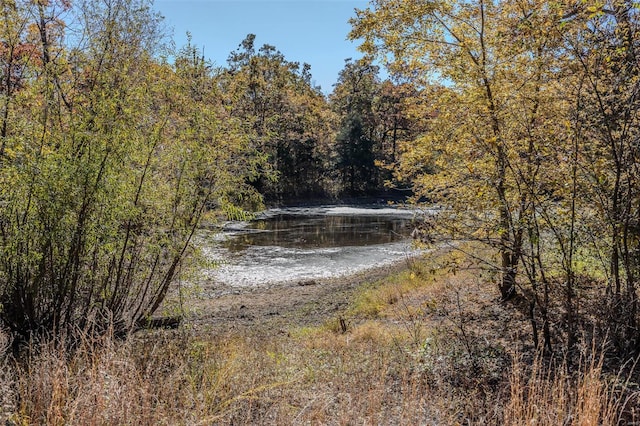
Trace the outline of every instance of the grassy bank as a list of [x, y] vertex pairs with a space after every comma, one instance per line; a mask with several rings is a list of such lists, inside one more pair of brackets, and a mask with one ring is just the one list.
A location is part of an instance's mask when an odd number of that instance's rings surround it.
[[[0, 420], [13, 424], [141, 424], [145, 425], [168, 424], [311, 424], [366, 425], [461, 424], [613, 425], [633, 418], [637, 395], [623, 387], [627, 378], [604, 370], [600, 358], [586, 358], [579, 366], [551, 368], [535, 354], [531, 346], [526, 315], [513, 306], [499, 304], [490, 278], [453, 252], [439, 252], [424, 260], [408, 261], [406, 268], [380, 280], [359, 285], [348, 292], [349, 303], [304, 327], [296, 319], [278, 327], [260, 326], [221, 329], [185, 326], [179, 330], [141, 333], [124, 342], [106, 338], [96, 341], [84, 341], [73, 355], [47, 342], [20, 362], [5, 358], [0, 372]], [[305, 313], [306, 303], [297, 308]]]

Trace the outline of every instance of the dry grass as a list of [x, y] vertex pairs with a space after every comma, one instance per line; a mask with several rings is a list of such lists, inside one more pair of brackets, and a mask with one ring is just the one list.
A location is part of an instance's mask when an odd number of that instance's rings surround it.
[[542, 356], [536, 356], [531, 366], [518, 357], [512, 368], [510, 383], [511, 394], [505, 408], [505, 423], [512, 425], [577, 425], [586, 426], [632, 424], [637, 424], [638, 416], [638, 392], [629, 390], [629, 380], [622, 380], [622, 376], [607, 377], [602, 368], [603, 358], [593, 358], [572, 373], [564, 362], [557, 368], [550, 368], [543, 360]]
[[[106, 338], [82, 342], [73, 354], [48, 341], [39, 345], [17, 363], [6, 358], [0, 362], [0, 420], [9, 424], [85, 425], [232, 424], [422, 425], [460, 424], [617, 425], [622, 412], [631, 420], [637, 399], [622, 376], [610, 377], [604, 374], [601, 361], [590, 362], [570, 374], [567, 368], [549, 369], [540, 357], [527, 361], [527, 321], [511, 308], [496, 303], [494, 290], [477, 270], [461, 268], [455, 275], [442, 266], [460, 260], [447, 254], [440, 254], [392, 277], [364, 287], [354, 298], [354, 303], [340, 315], [314, 327], [301, 328], [292, 323], [287, 333], [266, 333], [261, 329], [212, 334], [188, 330], [151, 332], [122, 341]], [[511, 356], [519, 347], [523, 356]]]
[[104, 424], [121, 425], [190, 424], [416, 424], [425, 419], [431, 404], [422, 375], [403, 367], [405, 354], [393, 347], [379, 347], [391, 339], [363, 325], [347, 335], [321, 330], [273, 340], [250, 336], [242, 338], [229, 337], [218, 341], [207, 341], [187, 335], [175, 335], [169, 341], [158, 337], [145, 341], [117, 343], [107, 338], [80, 349], [72, 356], [51, 344], [44, 345], [24, 363], [13, 367], [13, 376], [1, 377], [3, 387], [16, 391], [5, 407], [4, 419], [16, 424], [79, 425]]

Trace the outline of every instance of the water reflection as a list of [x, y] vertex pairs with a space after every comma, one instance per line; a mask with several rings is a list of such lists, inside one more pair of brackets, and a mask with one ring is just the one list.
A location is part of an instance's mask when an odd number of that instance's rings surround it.
[[406, 239], [410, 232], [409, 226], [411, 221], [408, 217], [396, 217], [388, 215], [367, 215], [363, 216], [349, 215], [295, 215], [282, 213], [250, 222], [243, 231], [232, 236], [223, 242], [223, 246], [233, 252], [243, 251], [252, 246], [275, 246], [300, 249], [357, 246], [363, 246], [392, 243]]

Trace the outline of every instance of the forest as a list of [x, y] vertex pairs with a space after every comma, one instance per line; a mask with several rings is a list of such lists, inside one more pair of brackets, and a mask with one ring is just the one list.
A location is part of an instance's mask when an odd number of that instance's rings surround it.
[[[550, 369], [560, 363], [579, 376], [583, 361], [601, 359], [598, 368], [625, 371], [607, 398], [619, 411], [592, 424], [622, 424], [637, 413], [637, 406], [614, 401], [637, 401], [633, 368], [640, 352], [640, 319], [637, 295], [640, 273], [640, 5], [630, 1], [371, 0], [367, 8], [354, 11], [350, 38], [361, 43], [362, 59], [347, 59], [330, 95], [313, 86], [311, 66], [288, 61], [275, 45], [256, 46], [251, 33], [229, 55], [226, 65], [215, 67], [203, 55], [196, 39], [174, 49], [150, 0], [1, 0], [0, 5], [0, 330], [8, 334], [7, 359], [18, 357], [35, 341], [52, 338], [70, 352], [84, 340], [109, 334], [122, 339], [153, 318], [182, 274], [198, 268], [198, 250], [192, 238], [203, 221], [246, 218], [267, 205], [374, 197], [439, 208], [439, 214], [416, 224], [417, 244], [455, 254], [431, 273], [467, 274], [477, 270], [502, 318], [503, 333], [512, 332], [516, 318], [527, 353]], [[488, 356], [473, 349], [462, 318], [456, 327], [473, 369]], [[507, 413], [494, 423], [521, 424]], [[350, 328], [340, 315], [340, 332]], [[320, 423], [336, 421], [329, 414]]]

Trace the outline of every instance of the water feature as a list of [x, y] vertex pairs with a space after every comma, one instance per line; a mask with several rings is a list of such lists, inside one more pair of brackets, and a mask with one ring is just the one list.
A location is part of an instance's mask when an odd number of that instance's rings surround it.
[[265, 212], [248, 222], [234, 222], [226, 224], [221, 232], [202, 231], [199, 235], [200, 245], [208, 259], [221, 262], [219, 266], [206, 272], [210, 279], [233, 286], [253, 286], [285, 281], [301, 281], [349, 274], [373, 267], [382, 266], [411, 255], [414, 251], [410, 237], [412, 221], [417, 213], [413, 210], [389, 208], [328, 206], [324, 207], [272, 209]]

